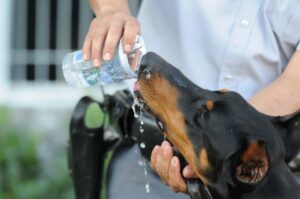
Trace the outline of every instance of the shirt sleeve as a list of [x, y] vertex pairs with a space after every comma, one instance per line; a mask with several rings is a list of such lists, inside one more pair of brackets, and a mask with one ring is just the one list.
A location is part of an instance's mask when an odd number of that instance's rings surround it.
[[272, 0], [269, 4], [269, 8], [268, 12], [272, 26], [273, 26], [275, 31], [278, 36], [282, 41], [293, 49], [296, 50], [300, 50], [300, 0]]
[[293, 46], [295, 50], [300, 50], [300, 0], [296, 0], [296, 2], [291, 10], [291, 14], [288, 19], [286, 25], [283, 26], [282, 37], [285, 41], [287, 43]]

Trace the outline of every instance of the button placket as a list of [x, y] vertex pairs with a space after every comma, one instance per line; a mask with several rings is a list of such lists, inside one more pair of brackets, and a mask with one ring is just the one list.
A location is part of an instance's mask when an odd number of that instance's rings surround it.
[[242, 4], [233, 29], [232, 33], [231, 33], [226, 52], [224, 58], [223, 63], [221, 66], [221, 71], [219, 79], [219, 89], [224, 88], [235, 90], [238, 84], [236, 76], [237, 78], [240, 69], [243, 56], [247, 43], [249, 37], [259, 9], [261, 0], [244, 0]]

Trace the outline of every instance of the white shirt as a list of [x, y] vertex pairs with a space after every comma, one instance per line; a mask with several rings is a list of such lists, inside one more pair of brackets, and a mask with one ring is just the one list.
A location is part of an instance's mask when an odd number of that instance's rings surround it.
[[214, 90], [226, 88], [238, 92], [247, 99], [279, 76], [285, 68], [295, 49], [300, 50], [300, 0], [144, 0], [139, 13], [138, 19], [141, 24], [142, 34], [147, 50], [155, 52], [182, 71], [191, 80], [203, 88]]

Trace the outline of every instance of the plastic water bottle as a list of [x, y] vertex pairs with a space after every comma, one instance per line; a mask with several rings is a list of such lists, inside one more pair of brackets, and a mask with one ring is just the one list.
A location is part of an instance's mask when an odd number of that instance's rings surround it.
[[62, 66], [64, 78], [71, 86], [79, 88], [82, 87], [88, 87], [96, 85], [104, 85], [113, 83], [120, 82], [126, 79], [137, 78], [137, 72], [142, 56], [147, 53], [141, 36], [137, 36], [135, 44], [131, 52], [127, 53], [128, 54], [124, 53], [121, 40], [117, 46], [113, 58], [109, 61], [103, 61], [100, 67], [94, 67], [92, 61], [88, 60], [89, 61], [83, 60], [83, 55], [82, 51], [76, 51], [68, 54], [64, 57]]

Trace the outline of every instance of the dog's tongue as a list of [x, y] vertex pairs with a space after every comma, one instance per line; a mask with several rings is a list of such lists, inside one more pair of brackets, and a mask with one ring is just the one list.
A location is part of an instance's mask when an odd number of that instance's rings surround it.
[[139, 84], [137, 80], [134, 84], [134, 90], [133, 88], [134, 92], [140, 91], [139, 90]]

